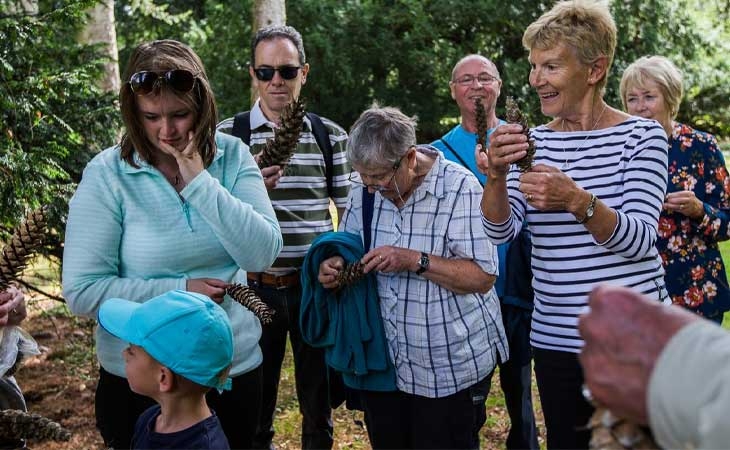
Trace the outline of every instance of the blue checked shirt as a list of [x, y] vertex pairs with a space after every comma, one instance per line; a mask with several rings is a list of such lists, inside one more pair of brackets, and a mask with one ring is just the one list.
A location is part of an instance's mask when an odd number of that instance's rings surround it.
[[[407, 393], [433, 398], [445, 397], [469, 387], [486, 377], [494, 368], [500, 354], [503, 361], [508, 359], [508, 349], [496, 293], [493, 288], [485, 294], [475, 293], [459, 295], [412, 272], [377, 273], [380, 308], [391, 357], [396, 368], [398, 389]], [[372, 248], [388, 245], [406, 248], [447, 258], [473, 260], [487, 273], [497, 275], [497, 249], [488, 239], [481, 222], [480, 206], [482, 188], [476, 178], [466, 169], [445, 159], [442, 153], [430, 146], [419, 146], [417, 150], [437, 158], [432, 168], [401, 209], [376, 192], [372, 224]], [[362, 189], [353, 189], [339, 230], [362, 234]]]

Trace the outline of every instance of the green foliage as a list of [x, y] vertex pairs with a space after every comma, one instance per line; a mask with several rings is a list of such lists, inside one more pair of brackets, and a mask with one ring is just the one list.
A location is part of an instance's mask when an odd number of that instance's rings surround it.
[[101, 94], [93, 85], [101, 69], [101, 61], [92, 47], [76, 45], [74, 37], [85, 19], [83, 11], [96, 2], [92, 1], [75, 1], [61, 5], [40, 3], [40, 16], [6, 15], [3, 10], [0, 22], [0, 178], [0, 241], [4, 239], [28, 209], [47, 203], [55, 207], [49, 223], [55, 232], [48, 237], [52, 240], [47, 255], [60, 257], [68, 199], [86, 163], [102, 145], [110, 145], [114, 142], [117, 125], [112, 96]]

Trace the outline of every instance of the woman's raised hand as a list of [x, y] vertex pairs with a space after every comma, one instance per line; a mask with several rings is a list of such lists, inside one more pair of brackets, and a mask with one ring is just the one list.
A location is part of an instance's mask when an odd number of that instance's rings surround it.
[[[486, 156], [487, 160], [485, 168], [488, 178], [500, 179], [504, 179], [509, 171], [511, 164], [526, 156], [528, 145], [527, 138], [522, 132], [522, 126], [518, 124], [505, 124], [496, 128], [490, 137], [489, 149]], [[482, 169], [484, 156], [477, 156], [477, 162], [480, 172]]]

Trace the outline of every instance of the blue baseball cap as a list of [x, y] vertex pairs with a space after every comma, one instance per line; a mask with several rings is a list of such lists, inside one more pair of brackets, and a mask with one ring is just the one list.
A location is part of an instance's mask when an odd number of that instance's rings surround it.
[[120, 339], [143, 348], [150, 356], [175, 373], [201, 385], [221, 389], [230, 389], [231, 382], [226, 369], [232, 365], [233, 351], [233, 335], [229, 319], [225, 311], [207, 296], [200, 294], [179, 290], [174, 290], [140, 303], [118, 298], [111, 298], [102, 303], [98, 315], [99, 324], [108, 332]]

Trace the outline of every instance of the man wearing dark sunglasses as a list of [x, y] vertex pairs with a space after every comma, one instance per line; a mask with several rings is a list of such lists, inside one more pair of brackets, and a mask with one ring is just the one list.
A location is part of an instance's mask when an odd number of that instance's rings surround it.
[[[329, 208], [330, 200], [334, 202], [341, 217], [349, 191], [348, 175], [350, 170], [345, 157], [346, 132], [335, 123], [308, 112], [295, 152], [286, 167], [276, 165], [262, 168], [261, 172], [284, 235], [284, 248], [272, 267], [262, 273], [248, 273], [248, 283], [269, 306], [276, 310], [273, 323], [263, 327], [260, 345], [263, 352], [263, 405], [253, 448], [266, 449], [273, 448], [274, 429], [273, 424], [281, 366], [285, 352], [287, 333], [291, 342], [295, 368], [295, 377], [302, 420], [302, 449], [330, 449], [333, 443], [332, 436], [333, 430], [329, 403], [327, 371], [322, 350], [314, 348], [303, 342], [299, 326], [299, 314], [302, 291], [299, 271], [311, 242], [321, 233], [332, 230], [333, 223]], [[258, 31], [252, 41], [249, 74], [259, 96], [251, 110], [222, 121], [218, 126], [218, 130], [240, 137], [257, 157], [279, 123], [284, 108], [294, 99], [299, 97], [302, 86], [306, 83], [309, 70], [300, 33], [290, 26], [271, 26]]]

